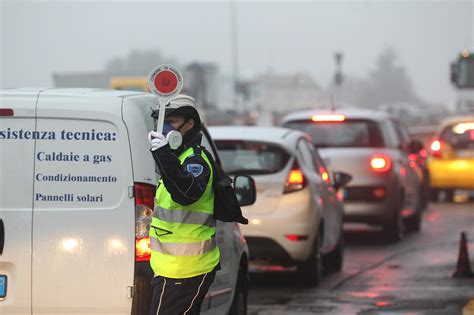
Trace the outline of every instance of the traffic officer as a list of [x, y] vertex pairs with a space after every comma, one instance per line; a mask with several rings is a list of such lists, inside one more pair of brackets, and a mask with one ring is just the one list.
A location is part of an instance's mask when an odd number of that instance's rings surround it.
[[[151, 152], [161, 175], [156, 191], [154, 212], [150, 229], [151, 255], [150, 263], [154, 272], [151, 314], [169, 315], [182, 314], [199, 314], [201, 305], [219, 267], [220, 253], [216, 241], [216, 224], [213, 214], [214, 209], [213, 170], [209, 159], [200, 148], [202, 136], [201, 131], [201, 121], [193, 98], [180, 93], [166, 105], [165, 121], [162, 134], [152, 130], [148, 136], [151, 146]], [[167, 133], [178, 131], [182, 137], [182, 144], [176, 147], [175, 140], [168, 144]], [[158, 110], [153, 112], [152, 117], [157, 118]]]

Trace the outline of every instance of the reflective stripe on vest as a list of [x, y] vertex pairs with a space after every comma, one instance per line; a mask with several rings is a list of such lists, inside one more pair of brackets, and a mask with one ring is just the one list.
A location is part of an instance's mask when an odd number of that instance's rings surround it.
[[203, 225], [211, 227], [215, 227], [215, 220], [212, 214], [201, 212], [191, 211], [179, 209], [171, 210], [163, 208], [159, 206], [155, 206], [154, 209], [153, 216], [158, 219], [164, 221], [171, 223], [177, 223], [192, 224]]
[[211, 239], [205, 241], [189, 243], [168, 243], [160, 242], [156, 237], [150, 237], [150, 242], [151, 250], [154, 251], [159, 252], [163, 254], [177, 256], [192, 256], [201, 255], [206, 253], [212, 250], [216, 247], [217, 243], [214, 235]]

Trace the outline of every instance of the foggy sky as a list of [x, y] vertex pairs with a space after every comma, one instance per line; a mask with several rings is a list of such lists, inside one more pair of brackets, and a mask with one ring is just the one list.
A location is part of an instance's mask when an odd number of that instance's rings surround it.
[[[238, 1], [236, 5], [238, 40], [239, 73], [246, 77], [269, 70], [279, 74], [306, 70], [323, 86], [328, 85], [334, 73], [334, 51], [344, 51], [343, 71], [353, 76], [364, 77], [374, 66], [376, 57], [386, 46], [393, 46], [398, 53], [400, 64], [405, 66], [415, 85], [415, 90], [422, 99], [434, 102], [452, 103], [454, 95], [449, 79], [449, 64], [463, 48], [474, 47], [474, 0], [454, 1], [327, 1]], [[206, 1], [42, 1], [0, 0], [0, 71], [0, 87], [52, 86], [52, 72], [100, 71], [112, 57], [124, 57], [132, 50], [159, 49], [165, 57], [174, 57], [182, 64], [194, 61], [210, 61], [218, 63], [222, 73], [232, 72], [231, 44], [230, 1]]]

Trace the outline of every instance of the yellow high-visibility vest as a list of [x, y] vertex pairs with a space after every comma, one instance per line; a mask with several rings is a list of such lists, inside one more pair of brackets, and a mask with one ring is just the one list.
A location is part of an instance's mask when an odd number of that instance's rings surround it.
[[[220, 254], [216, 238], [216, 222], [213, 216], [214, 209], [213, 174], [212, 166], [204, 152], [202, 156], [210, 168], [210, 177], [205, 191], [198, 201], [186, 206], [181, 205], [173, 201], [161, 179], [156, 192], [154, 212], [150, 228], [151, 256], [150, 263], [155, 275], [171, 278], [188, 278], [207, 273], [213, 270], [219, 262]], [[188, 148], [179, 157], [181, 164], [190, 156], [194, 154], [194, 148]]]

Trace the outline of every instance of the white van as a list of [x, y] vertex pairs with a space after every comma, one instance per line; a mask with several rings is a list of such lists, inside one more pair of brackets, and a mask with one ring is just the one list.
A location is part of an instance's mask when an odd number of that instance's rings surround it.
[[[153, 120], [150, 116], [151, 110], [156, 107], [156, 97], [146, 93], [89, 89], [14, 89], [0, 91], [0, 314], [148, 314], [151, 294], [150, 285], [152, 273], [149, 263], [149, 243], [147, 238], [149, 218], [143, 213], [152, 208], [157, 178], [146, 135], [153, 127]], [[217, 235], [222, 258], [221, 267], [202, 307], [203, 314], [246, 314], [248, 250], [237, 224], [219, 222]], [[215, 147], [205, 129], [203, 145], [218, 158]]]

